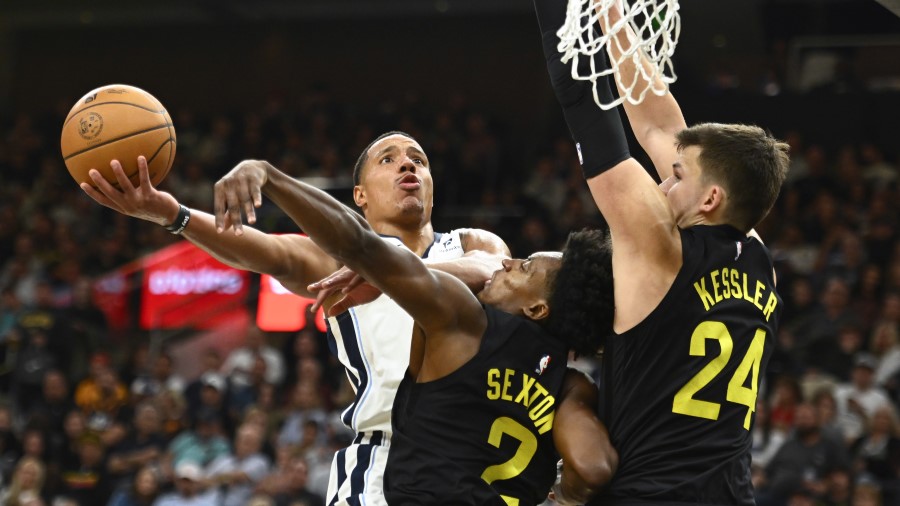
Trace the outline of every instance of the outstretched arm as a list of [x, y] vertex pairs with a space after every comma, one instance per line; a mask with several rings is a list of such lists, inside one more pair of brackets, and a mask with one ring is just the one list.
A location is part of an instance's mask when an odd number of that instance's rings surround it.
[[618, 454], [612, 446], [606, 429], [596, 416], [598, 389], [583, 373], [569, 368], [563, 386], [563, 390], [554, 420], [553, 432], [554, 444], [562, 458], [563, 468], [560, 481], [553, 491], [559, 504], [582, 504], [588, 500], [610, 481], [618, 466]]
[[[375, 233], [361, 216], [322, 191], [293, 179], [268, 164], [259, 186], [266, 195], [300, 226], [307, 235], [325, 252], [358, 273], [393, 299], [416, 320], [429, 338], [458, 337], [477, 348], [486, 320], [480, 303], [462, 282], [447, 274], [431, 270], [412, 252], [385, 241]], [[228, 194], [225, 202], [217, 206], [217, 211], [239, 218], [242, 202], [237, 194]], [[259, 195], [253, 197], [256, 204]]]
[[[305, 296], [310, 296], [307, 285], [338, 268], [339, 264], [320, 249], [308, 238], [296, 235], [269, 235], [248, 227], [242, 235], [217, 233], [213, 216], [198, 210], [191, 210], [190, 220], [182, 235], [215, 258], [232, 267], [271, 275], [293, 292]], [[123, 214], [162, 225], [172, 224], [179, 211], [179, 204], [172, 194], [158, 191], [150, 184], [146, 159], [140, 156], [138, 160], [140, 186], [136, 188], [125, 175], [118, 160], [112, 160], [111, 166], [121, 190], [115, 188], [94, 169], [89, 174], [97, 189], [84, 182], [80, 187], [97, 202]]]
[[[636, 105], [626, 100], [623, 105], [635, 136], [641, 146], [651, 159], [661, 180], [665, 180], [672, 175], [672, 165], [677, 159], [676, 139], [674, 135], [687, 127], [682, 111], [671, 92], [651, 70], [651, 65], [642, 49], [637, 49], [638, 62], [631, 56], [622, 58], [623, 53], [631, 51], [637, 43], [637, 38], [632, 29], [626, 24], [606, 46], [611, 61], [619, 62], [615, 72], [615, 81], [620, 94], [627, 93], [622, 87], [634, 84], [633, 96], [638, 96], [647, 88], [668, 90], [661, 97], [652, 92], [646, 93], [643, 101]], [[600, 29], [605, 32], [622, 19], [621, 0], [600, 16]], [[653, 82], [648, 82], [644, 75], [654, 76]], [[601, 14], [599, 3], [596, 11]], [[644, 69], [643, 73], [639, 71], [640, 66]]]
[[[556, 49], [556, 32], [565, 18], [566, 0], [534, 0], [543, 39], [544, 52], [551, 81], [572, 135], [581, 148], [583, 171], [594, 200], [609, 225], [613, 244], [613, 268], [616, 311], [614, 328], [618, 333], [628, 330], [641, 321], [653, 310], [668, 290], [682, 264], [680, 234], [665, 196], [649, 174], [630, 155], [618, 110], [603, 111], [593, 103], [590, 82], [572, 80], [569, 67], [561, 62], [561, 55]], [[598, 91], [608, 102], [612, 95], [607, 80], [597, 81]], [[605, 55], [599, 53], [597, 57], [605, 61]], [[597, 61], [598, 68], [607, 62]]]

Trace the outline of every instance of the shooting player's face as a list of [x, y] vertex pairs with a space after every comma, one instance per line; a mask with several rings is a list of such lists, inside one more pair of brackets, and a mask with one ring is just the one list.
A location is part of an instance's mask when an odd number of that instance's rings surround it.
[[370, 148], [360, 179], [360, 184], [354, 188], [354, 199], [369, 221], [408, 216], [426, 222], [430, 220], [431, 209], [433, 205], [433, 183], [427, 158], [418, 142], [403, 135], [392, 135], [377, 142]]
[[502, 262], [502, 268], [495, 271], [491, 279], [487, 281], [484, 288], [478, 296], [481, 301], [509, 313], [523, 315], [535, 320], [545, 318], [549, 313], [549, 280], [560, 267], [562, 254], [557, 252], [538, 252], [526, 259], [507, 259]]

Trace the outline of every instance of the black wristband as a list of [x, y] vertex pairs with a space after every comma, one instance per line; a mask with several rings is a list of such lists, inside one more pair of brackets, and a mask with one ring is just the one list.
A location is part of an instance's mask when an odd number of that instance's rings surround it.
[[[565, 17], [565, 3], [560, 0], [534, 0], [542, 35], [542, 46], [552, 87], [561, 106], [569, 130], [578, 150], [579, 159], [585, 179], [590, 179], [610, 169], [630, 157], [629, 147], [618, 107], [607, 111], [601, 110], [593, 100], [592, 82], [572, 79], [570, 64], [564, 64], [556, 47], [560, 38], [555, 34]], [[611, 68], [604, 49], [591, 56], [582, 55], [579, 59], [579, 74], [587, 75], [591, 68], [602, 69]], [[599, 98], [608, 104], [613, 97], [609, 76], [598, 78], [596, 85]]]
[[173, 223], [164, 227], [168, 231], [173, 234], [177, 235], [181, 234], [188, 224], [191, 216], [189, 208], [183, 205], [180, 205], [179, 211]]

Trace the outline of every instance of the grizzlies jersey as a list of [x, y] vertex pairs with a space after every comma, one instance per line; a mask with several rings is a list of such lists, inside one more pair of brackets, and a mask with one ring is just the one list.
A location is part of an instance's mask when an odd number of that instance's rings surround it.
[[606, 353], [608, 406], [607, 423], [613, 445], [619, 453], [620, 464], [608, 491], [596, 504], [704, 504], [755, 505], [750, 472], [751, 432], [759, 385], [771, 353], [782, 303], [775, 289], [772, 260], [765, 246], [728, 225], [714, 226], [696, 226], [681, 231], [683, 264], [667, 294], [651, 314], [634, 328], [607, 341]]
[[485, 306], [488, 322], [479, 351], [471, 360], [449, 375], [431, 382], [417, 383], [409, 376], [403, 380], [394, 409], [394, 432], [385, 481], [385, 496], [391, 506], [422, 505], [534, 505], [544, 501], [555, 479], [558, 457], [552, 439], [552, 429], [557, 399], [567, 370], [567, 350], [562, 342], [548, 335], [534, 322]]
[[[374, 301], [351, 309], [335, 317], [329, 318], [327, 339], [331, 352], [341, 361], [355, 394], [354, 402], [342, 412], [341, 417], [344, 424], [355, 432], [356, 436], [351, 447], [337, 451], [333, 460], [327, 495], [329, 505], [358, 504], [383, 505], [382, 482], [391, 435], [391, 411], [397, 390], [408, 366], [413, 326], [413, 319], [385, 294]], [[459, 233], [455, 231], [447, 234], [435, 233], [435, 240], [422, 257], [427, 259], [450, 260], [461, 257], [464, 253]], [[383, 236], [384, 240], [405, 247], [397, 237]]]

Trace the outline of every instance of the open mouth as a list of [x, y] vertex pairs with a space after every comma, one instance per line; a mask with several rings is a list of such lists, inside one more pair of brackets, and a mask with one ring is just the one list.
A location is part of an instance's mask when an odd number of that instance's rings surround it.
[[402, 189], [408, 191], [413, 191], [417, 190], [421, 187], [421, 183], [418, 178], [413, 174], [408, 174], [399, 180], [398, 186]]

